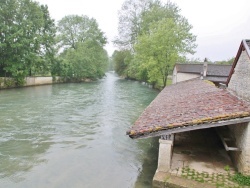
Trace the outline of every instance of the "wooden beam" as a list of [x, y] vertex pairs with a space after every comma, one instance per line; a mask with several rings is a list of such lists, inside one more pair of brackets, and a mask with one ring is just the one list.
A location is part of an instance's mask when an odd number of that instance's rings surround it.
[[216, 122], [210, 123], [201, 124], [197, 125], [185, 126], [174, 128], [169, 129], [165, 130], [157, 131], [158, 132], [147, 133], [143, 135], [139, 135], [131, 136], [132, 139], [137, 139], [155, 137], [177, 133], [185, 132], [190, 131], [202, 129], [205, 129], [214, 127], [218, 127], [228, 125], [238, 124], [243, 123], [250, 122], [250, 117], [247, 117], [243, 118], [239, 118], [228, 120]]
[[222, 142], [227, 152], [228, 151], [241, 151], [239, 148], [235, 147], [229, 147], [226, 141], [235, 141], [231, 138], [224, 138], [222, 134], [219, 129], [220, 128], [216, 128], [216, 131]]

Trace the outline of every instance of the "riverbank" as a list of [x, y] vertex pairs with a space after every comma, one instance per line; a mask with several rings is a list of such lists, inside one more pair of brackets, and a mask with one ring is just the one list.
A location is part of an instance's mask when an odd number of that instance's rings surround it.
[[[22, 86], [16, 86], [15, 81], [13, 78], [5, 77], [0, 77], [0, 89], [8, 89], [12, 88], [27, 87], [31, 86], [48, 85], [62, 83], [70, 83], [73, 81], [68, 81], [68, 80], [62, 77], [57, 76], [53, 77], [39, 77], [33, 76], [35, 77], [26, 77], [24, 80], [24, 85]], [[85, 79], [81, 82], [91, 82], [94, 80], [89, 79]]]
[[[48, 85], [56, 83], [63, 83], [63, 79], [59, 77], [26, 77], [24, 80], [24, 85], [22, 86], [17, 86], [20, 87], [34, 86], [43, 85]], [[5, 77], [0, 77], [0, 89], [16, 88], [15, 80], [13, 78]]]
[[[121, 76], [120, 77], [120, 78], [128, 80], [141, 82], [143, 85], [148, 85], [149, 87], [157, 90], [160, 91], [163, 89], [164, 89], [163, 84], [157, 84], [153, 85], [146, 82], [142, 81], [127, 77]], [[167, 86], [172, 84], [172, 76], [169, 76], [167, 82]]]

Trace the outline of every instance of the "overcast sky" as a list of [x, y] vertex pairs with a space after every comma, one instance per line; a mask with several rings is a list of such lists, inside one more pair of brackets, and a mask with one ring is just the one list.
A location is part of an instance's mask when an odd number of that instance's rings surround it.
[[[202, 60], [206, 57], [213, 61], [222, 60], [226, 60], [235, 56], [239, 47], [241, 40], [250, 38], [250, 13], [249, 9], [250, 5], [250, 0], [175, 0], [171, 2], [175, 2], [181, 10], [181, 14], [188, 19], [189, 23], [193, 26], [192, 33], [197, 36], [197, 42], [198, 46], [195, 53], [191, 58], [198, 58]], [[52, 18], [57, 21], [67, 15], [77, 14], [78, 15], [86, 15], [96, 19], [100, 28], [108, 38], [109, 43], [106, 47], [106, 49], [111, 56], [115, 48], [113, 48], [112, 41], [117, 34], [118, 22], [118, 10], [121, 8], [122, 4], [125, 0], [36, 0], [42, 4], [47, 4]], [[167, 0], [162, 0], [163, 2], [167, 2]]]

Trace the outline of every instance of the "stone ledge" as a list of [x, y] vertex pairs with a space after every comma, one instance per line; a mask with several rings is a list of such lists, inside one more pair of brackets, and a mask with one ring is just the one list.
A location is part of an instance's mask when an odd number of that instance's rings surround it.
[[202, 188], [216, 188], [216, 186], [205, 183], [201, 183], [191, 180], [186, 179], [176, 176], [174, 176], [169, 173], [161, 172], [159, 171], [155, 173], [153, 180], [153, 188]]

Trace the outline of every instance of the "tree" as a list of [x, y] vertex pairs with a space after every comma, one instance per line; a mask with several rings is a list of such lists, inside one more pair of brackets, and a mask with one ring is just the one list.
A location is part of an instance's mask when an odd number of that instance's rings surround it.
[[55, 55], [57, 52], [55, 48], [56, 40], [55, 41], [56, 33], [56, 27], [55, 22], [50, 16], [47, 5], [41, 5], [41, 9], [43, 13], [43, 26], [41, 30], [42, 37], [39, 55], [42, 57], [42, 61], [37, 68], [37, 69], [40, 68], [40, 72], [41, 72], [44, 74], [46, 74], [46, 72], [50, 72], [53, 70], [51, 70], [53, 65], [57, 60], [56, 61]]
[[182, 17], [182, 19], [177, 22], [171, 18], [166, 18], [159, 21], [151, 24], [148, 32], [139, 36], [138, 41], [135, 47], [136, 53], [135, 57], [135, 61], [139, 62], [140, 66], [139, 68], [144, 71], [147, 70], [149, 80], [148, 81], [154, 84], [161, 78], [164, 88], [167, 82], [167, 78], [177, 60], [183, 56], [187, 53], [194, 53], [193, 49], [196, 45], [194, 44], [195, 38], [190, 32], [191, 28], [186, 19]]
[[30, 0], [4, 0], [0, 2], [0, 22], [1, 26], [0, 41], [1, 61], [2, 73], [6, 76], [11, 76], [15, 78], [18, 86], [24, 84], [24, 77], [31, 74], [31, 69], [35, 72], [42, 67], [48, 64], [48, 59], [53, 59], [54, 54], [52, 49], [53, 47], [53, 40], [55, 33], [55, 29], [52, 29], [53, 23], [52, 18], [51, 20], [46, 6], [40, 6], [37, 2], [33, 2]]
[[18, 3], [16, 0], [6, 0], [4, 1], [0, 1], [0, 26], [1, 30], [0, 35], [0, 51], [1, 53], [0, 60], [1, 76], [7, 76], [11, 75], [11, 72], [7, 72], [5, 69], [11, 62], [15, 62], [16, 61], [16, 57], [17, 49], [12, 47], [14, 44], [15, 40], [15, 36], [19, 35], [18, 34], [19, 29], [17, 24], [13, 24], [15, 23], [15, 15], [17, 15]]
[[128, 49], [133, 56], [125, 66], [119, 66], [125, 70], [118, 70], [121, 72], [126, 72], [129, 77], [152, 83], [153, 85], [158, 83], [160, 78], [163, 86], [166, 86], [167, 81], [167, 77], [172, 70], [174, 64], [178, 60], [184, 61], [186, 53], [194, 53], [193, 49], [197, 46], [194, 44], [196, 37], [192, 35], [190, 31], [192, 27], [184, 17], [180, 15], [180, 10], [177, 5], [169, 1], [165, 4], [163, 4], [158, 0], [145, 0], [147, 1], [138, 0], [134, 1], [128, 0], [123, 5], [119, 17], [119, 36], [115, 43], [122, 49]]
[[170, 19], [170, 18], [174, 20], [175, 23], [179, 23], [178, 22], [183, 20], [183, 17], [179, 14], [180, 10], [176, 4], [169, 1], [165, 4], [162, 4], [162, 2], [158, 0], [155, 0], [150, 3], [148, 8], [144, 11], [141, 14], [141, 32], [140, 34], [146, 33], [150, 31], [150, 28], [151, 24], [167, 18]]
[[65, 53], [62, 62], [63, 67], [62, 70], [62, 75], [60, 76], [63, 76], [72, 80], [77, 81], [81, 81], [87, 78], [92, 79], [100, 78], [104, 76], [104, 71], [106, 70], [108, 63], [108, 57], [107, 53], [99, 44], [94, 42], [95, 41], [88, 40], [82, 43], [79, 43], [76, 49], [71, 48], [65, 51]]
[[98, 43], [99, 45], [103, 47], [107, 42], [107, 40], [103, 33], [98, 27], [98, 25], [95, 19], [87, 17], [88, 16], [68, 15], [70, 16], [66, 16], [59, 21], [58, 24], [58, 30], [59, 34], [58, 37], [59, 47], [68, 48], [72, 48], [76, 49], [78, 43], [82, 43], [86, 41], [87, 40], [91, 40]]
[[232, 65], [235, 59], [234, 57], [231, 58], [227, 60], [221, 61], [214, 62], [217, 64], [228, 65]]
[[133, 50], [133, 46], [135, 43], [140, 32], [141, 22], [141, 13], [146, 10], [151, 0], [126, 0], [123, 4], [121, 9], [119, 12], [119, 23], [118, 28], [119, 36], [115, 38], [114, 44], [115, 44], [122, 50]]
[[129, 50], [124, 50], [120, 51], [114, 51], [113, 55], [112, 56], [112, 61], [113, 59], [115, 66], [115, 70], [117, 74], [118, 72], [118, 75], [127, 75], [128, 62], [131, 57], [131, 54]]
[[57, 37], [59, 47], [62, 47], [63, 51], [60, 55], [61, 62], [58, 62], [60, 69], [53, 67], [54, 73], [64, 77], [75, 81], [79, 81], [83, 80], [87, 78], [94, 79], [103, 77], [108, 64], [108, 57], [107, 53], [104, 49], [104, 45], [108, 42], [103, 32], [99, 28], [97, 23], [95, 19], [84, 16], [71, 15], [63, 17], [58, 23], [58, 29], [59, 33]]

